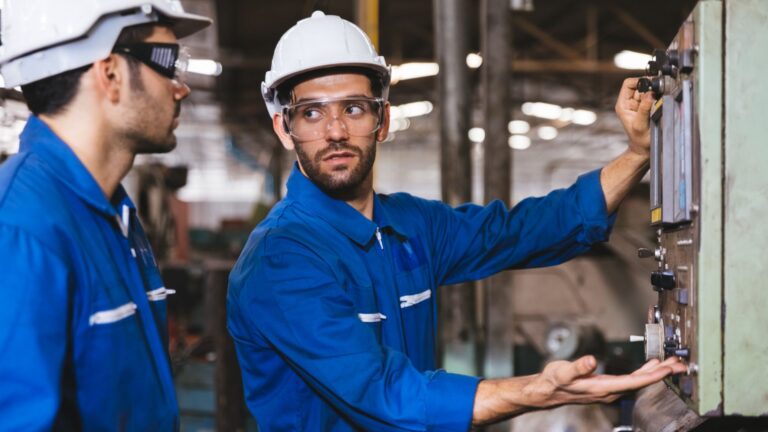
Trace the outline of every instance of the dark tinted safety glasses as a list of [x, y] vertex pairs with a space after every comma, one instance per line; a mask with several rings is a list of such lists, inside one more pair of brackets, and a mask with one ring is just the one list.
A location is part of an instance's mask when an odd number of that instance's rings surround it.
[[169, 79], [177, 82], [181, 84], [185, 82], [185, 76], [189, 60], [189, 56], [185, 49], [181, 48], [178, 44], [166, 43], [159, 43], [141, 42], [143, 43], [123, 44], [117, 45], [113, 48], [113, 52], [128, 55], [146, 65], [161, 75]]

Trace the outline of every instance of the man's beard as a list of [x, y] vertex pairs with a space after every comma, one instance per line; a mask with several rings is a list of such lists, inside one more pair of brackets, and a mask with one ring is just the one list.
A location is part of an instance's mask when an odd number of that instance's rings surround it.
[[[301, 143], [295, 143], [296, 154], [301, 166], [309, 179], [327, 194], [335, 198], [348, 200], [356, 197], [361, 186], [367, 179], [372, 169], [376, 154], [376, 142], [365, 150], [352, 146], [345, 142], [332, 142], [325, 148], [317, 152], [313, 159], [303, 150]], [[330, 173], [322, 173], [321, 168], [322, 159], [329, 154], [338, 151], [345, 151], [353, 153], [358, 157], [359, 161], [349, 174], [340, 178]]]
[[[149, 122], [149, 124], [135, 128], [129, 132], [129, 137], [134, 141], [134, 150], [136, 154], [168, 153], [174, 149], [177, 145], [177, 141], [172, 124], [165, 125], [161, 125], [156, 122], [163, 116], [157, 115], [147, 115], [148, 112], [152, 112], [152, 108], [143, 111], [139, 114], [142, 118], [141, 122]], [[171, 121], [173, 122], [179, 116], [181, 103], [176, 102], [174, 117]]]

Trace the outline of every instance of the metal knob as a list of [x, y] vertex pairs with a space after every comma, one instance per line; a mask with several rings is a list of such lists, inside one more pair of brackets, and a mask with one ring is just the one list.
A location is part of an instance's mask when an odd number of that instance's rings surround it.
[[645, 352], [646, 360], [656, 359], [663, 360], [664, 356], [663, 335], [663, 328], [662, 324], [649, 323], [645, 325]]

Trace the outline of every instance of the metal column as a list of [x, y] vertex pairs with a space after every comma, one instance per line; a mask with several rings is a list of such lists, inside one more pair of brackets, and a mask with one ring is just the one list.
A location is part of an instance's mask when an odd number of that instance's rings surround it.
[[[441, 147], [441, 187], [443, 200], [453, 206], [471, 201], [471, 174], [470, 145], [468, 135], [471, 112], [469, 74], [465, 61], [468, 51], [466, 13], [468, 0], [433, 0], [436, 53], [440, 70], [437, 81]], [[471, 283], [442, 288], [439, 298], [439, 316], [440, 324], [437, 359], [440, 364], [458, 372], [477, 373], [474, 345], [477, 333], [475, 326], [475, 300]]]
[[[488, 203], [494, 200], [500, 200], [509, 205], [511, 196], [512, 152], [508, 144], [508, 124], [511, 112], [510, 105], [509, 90], [511, 55], [511, 29], [508, 0], [482, 0], [481, 5], [481, 52], [484, 58], [482, 69], [483, 109], [485, 136], [483, 157], [484, 169], [484, 202]], [[483, 355], [483, 375], [489, 377], [508, 376], [512, 374], [512, 356], [513, 330], [510, 305], [511, 299], [510, 285], [511, 281], [508, 273], [503, 272], [484, 281], [479, 292], [478, 301], [482, 306], [482, 317], [485, 345]]]

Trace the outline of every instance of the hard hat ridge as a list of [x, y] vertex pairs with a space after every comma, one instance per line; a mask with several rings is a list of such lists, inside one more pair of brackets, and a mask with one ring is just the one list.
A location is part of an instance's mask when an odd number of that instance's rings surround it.
[[281, 110], [281, 105], [277, 98], [277, 87], [289, 80], [312, 71], [340, 67], [355, 67], [369, 70], [380, 76], [383, 84], [382, 95], [386, 100], [390, 82], [390, 69], [383, 56], [379, 56], [367, 35], [356, 25], [337, 16], [327, 15], [320, 11], [315, 11], [311, 17], [300, 20], [292, 28], [285, 32], [276, 46], [272, 61], [271, 70], [266, 73], [262, 86], [262, 93], [268, 109], [270, 117]]

